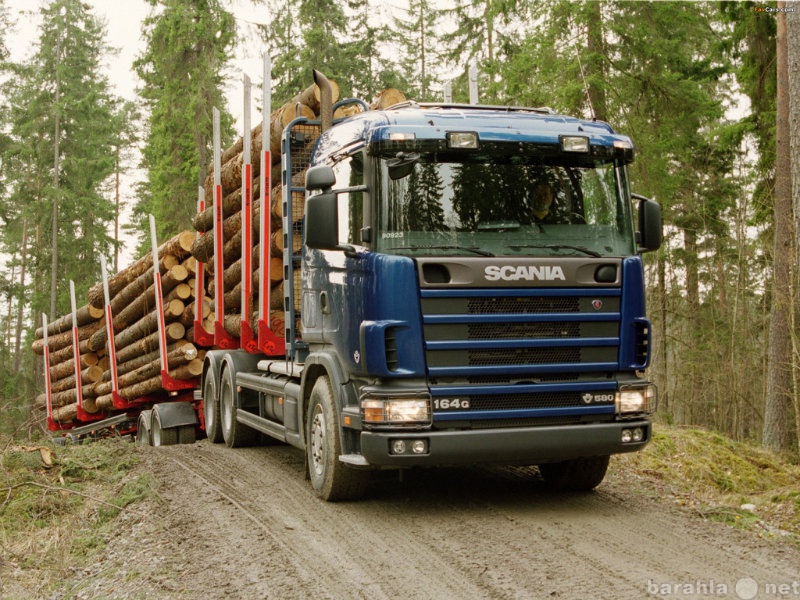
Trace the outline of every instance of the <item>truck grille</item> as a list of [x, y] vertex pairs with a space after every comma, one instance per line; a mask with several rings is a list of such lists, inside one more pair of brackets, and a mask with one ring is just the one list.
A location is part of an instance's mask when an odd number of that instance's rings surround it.
[[588, 418], [613, 416], [614, 405], [607, 398], [617, 388], [612, 374], [619, 368], [620, 290], [616, 288], [592, 289], [501, 289], [495, 290], [421, 289], [426, 357], [432, 397], [437, 398], [456, 398], [470, 401], [466, 410], [463, 402], [455, 403], [460, 409], [434, 410], [437, 426], [458, 426], [508, 422], [545, 424], [561, 418], [579, 422]]

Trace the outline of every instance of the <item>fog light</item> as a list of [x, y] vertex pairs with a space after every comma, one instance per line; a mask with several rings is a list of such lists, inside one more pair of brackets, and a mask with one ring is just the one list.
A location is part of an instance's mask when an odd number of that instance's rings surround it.
[[642, 428], [638, 427], [632, 430], [632, 440], [635, 442], [640, 442], [643, 440], [644, 436], [644, 432]]
[[624, 443], [628, 443], [632, 441], [632, 439], [633, 435], [631, 430], [629, 429], [623, 429], [621, 433], [621, 442]]
[[392, 443], [392, 454], [404, 454], [406, 451], [406, 445], [405, 441], [401, 440], [394, 440]]
[[427, 453], [427, 443], [423, 440], [415, 440], [412, 444], [412, 452], [415, 454], [423, 454]]

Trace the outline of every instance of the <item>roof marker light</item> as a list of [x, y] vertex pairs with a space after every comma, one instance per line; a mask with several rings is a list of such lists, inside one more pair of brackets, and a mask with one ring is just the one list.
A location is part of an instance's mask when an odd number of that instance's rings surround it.
[[392, 141], [408, 141], [416, 139], [415, 133], [411, 132], [391, 132], [388, 137]]

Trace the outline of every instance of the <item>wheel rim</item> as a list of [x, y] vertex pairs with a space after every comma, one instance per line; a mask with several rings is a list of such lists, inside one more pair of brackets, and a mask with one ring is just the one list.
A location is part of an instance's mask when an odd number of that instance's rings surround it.
[[317, 406], [311, 422], [310, 435], [310, 449], [311, 453], [310, 460], [314, 473], [318, 478], [323, 476], [325, 468], [325, 418], [321, 408]]

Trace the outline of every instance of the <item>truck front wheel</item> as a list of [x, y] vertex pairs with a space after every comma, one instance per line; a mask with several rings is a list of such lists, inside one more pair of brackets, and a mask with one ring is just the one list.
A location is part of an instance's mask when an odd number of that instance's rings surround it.
[[339, 417], [329, 379], [321, 376], [315, 383], [311, 393], [308, 411], [306, 449], [309, 474], [312, 487], [318, 496], [327, 501], [353, 500], [362, 496], [366, 489], [370, 475], [368, 471], [361, 471], [347, 467], [339, 459], [341, 448], [339, 433]]
[[607, 471], [609, 463], [609, 456], [599, 456], [571, 460], [555, 463], [539, 464], [539, 469], [546, 484], [553, 489], [560, 491], [570, 491], [575, 492], [590, 491], [602, 482]]

